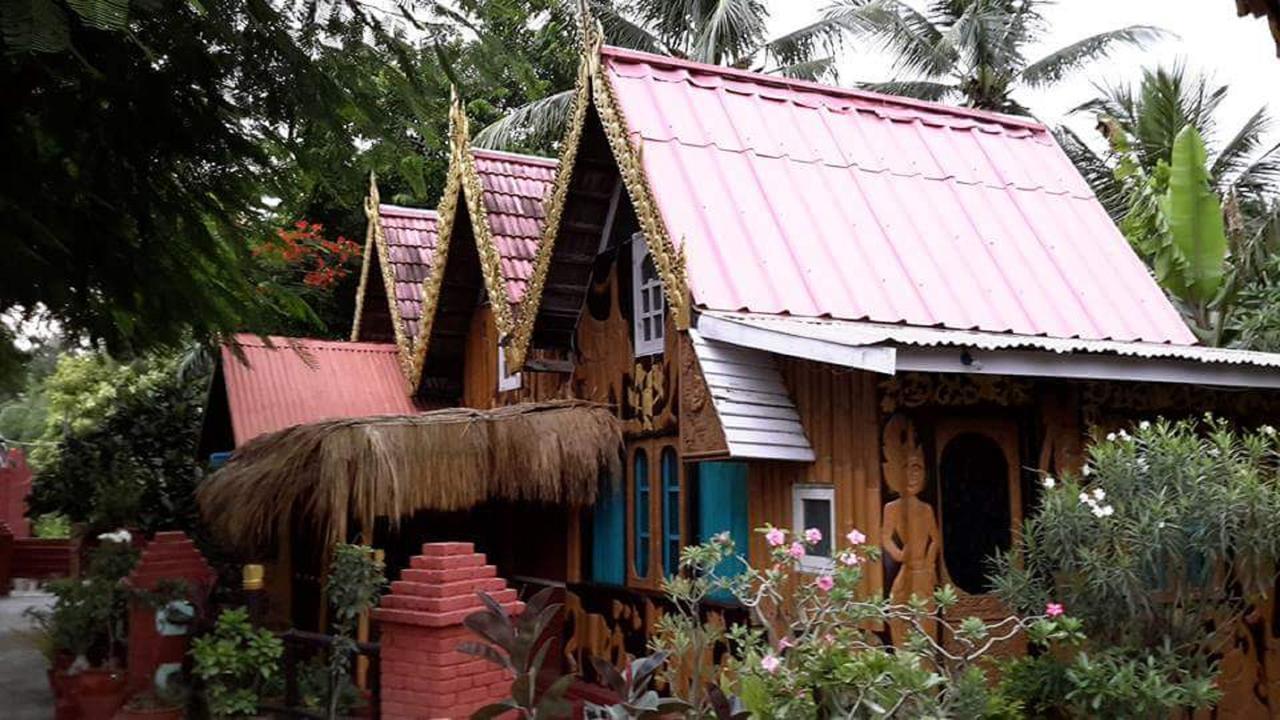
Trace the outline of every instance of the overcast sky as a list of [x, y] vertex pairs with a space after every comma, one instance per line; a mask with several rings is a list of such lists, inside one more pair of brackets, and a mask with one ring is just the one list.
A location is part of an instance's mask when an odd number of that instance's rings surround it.
[[[1049, 92], [1027, 93], [1019, 96], [1045, 123], [1061, 122], [1067, 110], [1092, 97], [1092, 80], [1112, 82], [1139, 79], [1142, 67], [1185, 60], [1189, 67], [1209, 71], [1219, 83], [1230, 85], [1231, 91], [1222, 109], [1225, 132], [1232, 132], [1262, 105], [1268, 105], [1275, 114], [1280, 114], [1280, 61], [1265, 19], [1237, 18], [1233, 3], [1222, 0], [1060, 0], [1045, 12], [1050, 28], [1042, 46], [1032, 49], [1031, 59], [1090, 35], [1133, 24], [1152, 24], [1177, 35], [1140, 51], [1126, 50], [1096, 64]], [[787, 32], [815, 19], [829, 0], [767, 0], [771, 11], [771, 36]], [[840, 69], [841, 84], [888, 79], [890, 71], [887, 59], [878, 53], [850, 51], [843, 58]], [[1093, 118], [1074, 118], [1068, 123], [1079, 132], [1092, 134]], [[924, 8], [926, 0], [905, 0], [914, 7]]]

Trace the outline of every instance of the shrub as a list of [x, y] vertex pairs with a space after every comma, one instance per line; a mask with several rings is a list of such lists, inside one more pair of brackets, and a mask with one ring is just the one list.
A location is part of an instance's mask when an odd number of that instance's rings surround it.
[[997, 559], [994, 583], [998, 594], [1015, 609], [1039, 608], [1052, 596], [1082, 620], [1091, 645], [1061, 668], [1050, 658], [1023, 661], [1014, 667], [1011, 681], [1023, 696], [1058, 698], [1082, 717], [1116, 705], [1120, 686], [1128, 703], [1154, 709], [1124, 716], [1146, 716], [1177, 708], [1203, 707], [1216, 702], [1214, 658], [1223, 650], [1252, 601], [1272, 591], [1280, 545], [1273, 521], [1280, 511], [1275, 430], [1265, 427], [1256, 433], [1237, 433], [1225, 421], [1208, 416], [1201, 420], [1142, 422], [1134, 430], [1111, 433], [1092, 446], [1080, 477], [1044, 478], [1041, 503], [1024, 525], [1021, 544], [1014, 553]]
[[204, 683], [205, 698], [211, 715], [218, 717], [256, 714], [262, 695], [273, 688], [279, 678], [279, 663], [283, 653], [283, 643], [267, 630], [252, 627], [246, 608], [227, 609], [219, 615], [212, 633], [195, 639], [191, 651], [194, 661], [193, 673]]

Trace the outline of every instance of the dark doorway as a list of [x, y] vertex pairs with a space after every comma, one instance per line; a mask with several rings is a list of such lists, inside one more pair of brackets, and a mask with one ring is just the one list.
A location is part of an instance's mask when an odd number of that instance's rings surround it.
[[994, 439], [976, 432], [968, 432], [952, 438], [942, 451], [939, 468], [941, 487], [943, 555], [951, 580], [959, 589], [971, 594], [981, 594], [989, 591], [988, 575], [988, 560], [998, 550], [1006, 550], [1010, 547], [1012, 522], [1009, 483], [1009, 466], [1004, 451]]

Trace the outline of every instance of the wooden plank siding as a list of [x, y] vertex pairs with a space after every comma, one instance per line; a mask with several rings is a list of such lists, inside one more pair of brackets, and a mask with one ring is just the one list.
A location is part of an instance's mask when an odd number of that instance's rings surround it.
[[[874, 540], [880, 533], [882, 500], [881, 493], [880, 432], [877, 408], [876, 378], [872, 373], [845, 370], [807, 361], [782, 359], [781, 370], [795, 402], [816, 458], [812, 463], [772, 462], [751, 462], [749, 473], [750, 495], [749, 517], [752, 530], [767, 523], [788, 528], [792, 523], [792, 486], [798, 483], [829, 484], [835, 487], [836, 530], [842, 536], [855, 527]], [[750, 562], [758, 566], [766, 561], [768, 552], [762, 536], [753, 533], [749, 549]], [[878, 570], [866, 574], [866, 589], [877, 593], [883, 586], [883, 574]], [[838, 547], [843, 540], [840, 536], [832, 546]]]

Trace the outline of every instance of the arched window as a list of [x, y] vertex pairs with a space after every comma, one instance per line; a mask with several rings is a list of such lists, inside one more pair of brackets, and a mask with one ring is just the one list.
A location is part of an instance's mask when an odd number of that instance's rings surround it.
[[650, 555], [650, 485], [647, 455], [643, 449], [637, 449], [633, 457], [634, 516], [633, 531], [634, 553], [634, 572], [637, 577], [647, 577]]
[[1009, 460], [999, 443], [987, 435], [976, 432], [965, 432], [950, 439], [942, 451], [939, 461], [943, 548], [944, 561], [952, 582], [960, 589], [973, 595], [989, 592], [987, 560], [998, 550], [1008, 550], [1011, 544], [1013, 519], [1011, 509]]
[[662, 521], [663, 555], [663, 571], [666, 576], [674, 575], [679, 570], [679, 556], [681, 548], [681, 518], [679, 460], [673, 447], [667, 446], [661, 452], [661, 475], [663, 504]]

